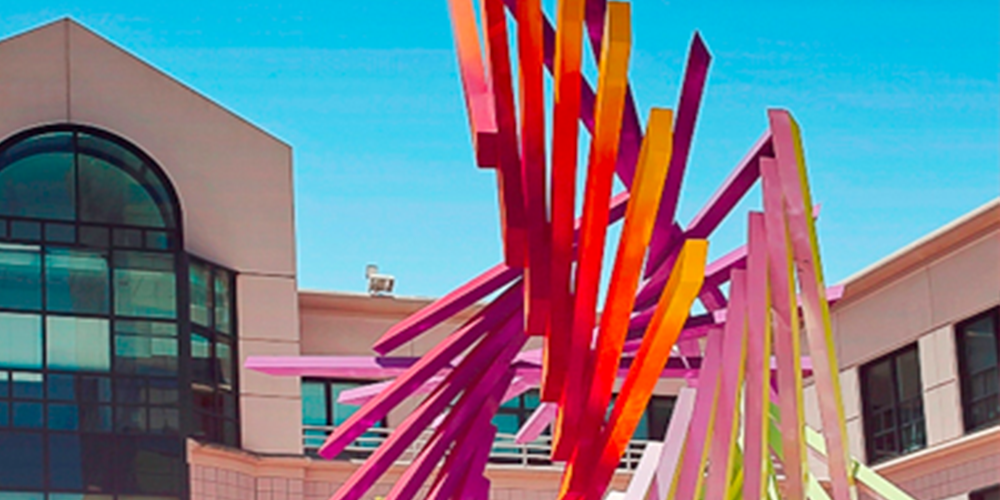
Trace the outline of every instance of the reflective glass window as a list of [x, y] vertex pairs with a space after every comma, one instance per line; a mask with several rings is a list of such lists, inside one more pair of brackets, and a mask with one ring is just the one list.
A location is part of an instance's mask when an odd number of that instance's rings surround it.
[[223, 340], [218, 340], [215, 346], [217, 363], [219, 374], [218, 386], [224, 389], [232, 389], [233, 385], [234, 363], [232, 349], [229, 341]]
[[192, 379], [197, 382], [210, 386], [214, 385], [214, 374], [212, 368], [212, 346], [209, 339], [199, 334], [191, 334], [191, 341], [192, 373]]
[[115, 310], [118, 315], [145, 317], [172, 318], [176, 317], [176, 279], [173, 255], [144, 252], [117, 251], [114, 256]]
[[141, 336], [128, 336], [118, 334], [115, 339], [115, 370], [124, 373], [151, 375], [175, 375], [178, 367], [178, 349], [177, 340], [172, 338], [147, 337]]
[[0, 215], [63, 220], [75, 219], [75, 182], [73, 152], [73, 138], [71, 132], [53, 132], [27, 138], [0, 153]]
[[36, 429], [43, 427], [43, 416], [42, 403], [34, 402], [24, 402], [16, 401], [12, 403], [12, 425], [16, 428], [23, 428]]
[[11, 372], [11, 382], [12, 388], [11, 393], [12, 397], [22, 399], [43, 399], [43, 386], [44, 378], [41, 373], [27, 372]]
[[101, 314], [109, 311], [109, 286], [108, 259], [105, 253], [97, 251], [86, 251], [63, 249], [51, 249], [46, 252], [46, 308], [51, 311]]
[[139, 159], [130, 152], [111, 142], [85, 134], [79, 134], [80, 151], [79, 161], [80, 205], [80, 217], [81, 221], [134, 226], [163, 227], [167, 225], [161, 212], [161, 205], [153, 197], [150, 189], [134, 176], [134, 172], [145, 167]]
[[215, 297], [215, 329], [226, 334], [231, 333], [232, 299], [231, 274], [221, 269], [216, 269], [214, 285]]
[[143, 493], [178, 493], [180, 488], [178, 479], [184, 467], [182, 441], [168, 438], [137, 437], [118, 439], [117, 468], [120, 488]]
[[41, 308], [42, 291], [41, 280], [41, 257], [39, 247], [32, 245], [0, 244], [0, 307], [14, 309], [20, 309], [37, 310]]
[[0, 312], [0, 367], [29, 369], [41, 367], [42, 359], [42, 333], [40, 316], [32, 314], [6, 313]]
[[919, 355], [915, 343], [862, 366], [860, 372], [862, 391], [864, 426], [868, 460], [872, 464], [923, 448], [926, 444], [925, 424], [922, 400], [922, 386], [920, 378]]
[[993, 309], [962, 322], [955, 326], [961, 386], [962, 406], [965, 431], [970, 432], [1000, 423], [1000, 360], [1000, 309]]
[[205, 264], [193, 260], [190, 264], [190, 309], [191, 321], [197, 324], [205, 326], [211, 326], [213, 307], [212, 309], [211, 276], [211, 269]]
[[48, 316], [46, 323], [48, 340], [47, 345], [47, 364], [50, 369], [93, 371], [110, 371], [110, 344], [109, 321], [105, 319], [74, 317]]

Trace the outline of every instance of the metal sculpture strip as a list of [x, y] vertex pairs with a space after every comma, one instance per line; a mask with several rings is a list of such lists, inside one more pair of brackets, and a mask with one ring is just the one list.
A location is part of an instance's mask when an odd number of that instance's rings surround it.
[[[800, 129], [787, 110], [768, 109], [765, 132], [695, 217], [683, 225], [676, 216], [711, 57], [699, 33], [693, 35], [676, 110], [652, 108], [643, 133], [627, 74], [632, 43], [628, 3], [599, 0], [557, 0], [555, 28], [545, 16], [540, 0], [481, 0], [478, 10], [471, 0], [448, 0], [476, 165], [496, 169], [504, 261], [389, 329], [373, 346], [376, 357], [249, 358], [246, 367], [275, 375], [332, 376], [383, 381], [344, 392], [340, 399], [362, 407], [333, 430], [318, 453], [332, 459], [409, 396], [424, 399], [333, 495], [334, 499], [360, 499], [423, 433], [430, 434], [390, 491], [388, 498], [413, 499], [424, 486], [431, 499], [488, 498], [487, 466], [497, 429], [491, 422], [500, 403], [539, 386], [542, 403], [516, 436], [517, 442], [533, 441], [551, 424], [554, 437], [550, 460], [565, 463], [559, 499], [603, 499], [657, 382], [666, 378], [682, 380], [680, 401], [662, 444], [650, 447], [623, 498], [664, 500], [813, 498], [856, 499], [857, 486], [888, 500], [906, 500], [910, 497], [849, 456], [829, 309], [843, 289], [824, 284]], [[760, 179], [762, 184], [761, 211], [748, 213], [748, 244], [707, 263], [708, 239]], [[389, 356], [392, 352], [472, 306], [473, 316], [420, 358]], [[605, 302], [599, 310], [600, 283], [608, 226], [624, 219]], [[803, 424], [803, 376], [811, 374], [817, 391], [824, 432], [822, 436]], [[596, 93], [582, 71], [585, 39], [590, 43], [597, 68]], [[551, 144], [547, 146], [544, 71], [552, 72]], [[828, 475], [819, 477], [806, 460], [807, 446], [825, 459]], [[577, 154], [584, 139], [580, 125], [590, 134], [588, 158], [580, 170]], [[530, 336], [544, 336], [542, 350], [522, 350]], [[578, 170], [586, 171], [586, 189], [576, 194]], [[802, 323], [811, 358], [803, 358], [800, 331]], [[612, 195], [615, 173], [627, 190]], [[581, 214], [574, 213], [577, 197], [583, 200]], [[691, 314], [696, 299], [705, 312]]]

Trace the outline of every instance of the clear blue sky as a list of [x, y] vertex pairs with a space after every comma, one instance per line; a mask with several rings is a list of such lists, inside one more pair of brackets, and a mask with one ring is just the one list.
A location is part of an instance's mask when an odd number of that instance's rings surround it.
[[[262, 2], [190, 1], [161, 2], [53, 0], [0, 3], [0, 37], [69, 15], [294, 146], [300, 284], [301, 288], [362, 291], [364, 265], [372, 261], [396, 276], [400, 295], [441, 295], [500, 259], [494, 174], [474, 168], [445, 1]], [[694, 30], [701, 31], [714, 57], [680, 209], [682, 222], [691, 217], [766, 127], [765, 109], [771, 105], [789, 108], [802, 125], [815, 199], [823, 205], [819, 229], [828, 281], [839, 280], [1000, 194], [1000, 5], [995, 0], [955, 2], [892, 1], [794, 2], [675, 2], [639, 0], [633, 4], [634, 47], [631, 77], [643, 117], [651, 105], [674, 107], [688, 42]], [[743, 215], [726, 222], [713, 240], [712, 255], [720, 255], [743, 241]], [[755, 195], [743, 208], [759, 206]]]

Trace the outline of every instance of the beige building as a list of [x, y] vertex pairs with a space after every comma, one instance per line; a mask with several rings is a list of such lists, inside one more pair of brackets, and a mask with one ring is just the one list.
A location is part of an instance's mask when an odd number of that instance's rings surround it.
[[[325, 500], [412, 406], [399, 408], [336, 461], [319, 460], [312, 453], [327, 431], [357, 407], [336, 402], [339, 394], [363, 381], [272, 377], [243, 369], [243, 360], [252, 355], [371, 355], [370, 346], [387, 328], [430, 300], [297, 290], [290, 147], [72, 21], [64, 20], [0, 41], [0, 337], [0, 500], [169, 500]], [[996, 500], [1000, 481], [1000, 377], [997, 370], [997, 311], [1000, 306], [1000, 203], [995, 201], [847, 280], [845, 296], [833, 309], [852, 451], [920, 499]], [[494, 422], [501, 431], [488, 470], [494, 499], [553, 499], [561, 471], [546, 460], [546, 438], [527, 445], [513, 444], [511, 436], [538, 404], [535, 392], [505, 403]], [[624, 490], [645, 442], [662, 438], [680, 382], [662, 382], [613, 485]], [[461, 315], [393, 353], [419, 357], [464, 319]], [[381, 480], [369, 498], [385, 493], [404, 468], [400, 463]]]

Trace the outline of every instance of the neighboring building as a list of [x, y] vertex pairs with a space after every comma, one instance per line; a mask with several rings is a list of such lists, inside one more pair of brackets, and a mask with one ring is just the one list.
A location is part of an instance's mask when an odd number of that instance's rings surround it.
[[[370, 346], [391, 325], [431, 302], [427, 299], [297, 291], [291, 153], [286, 145], [72, 21], [62, 20], [0, 42], [0, 351], [0, 500], [325, 500], [413, 406], [398, 408], [336, 461], [319, 460], [312, 455], [323, 436], [356, 408], [336, 402], [338, 393], [359, 381], [270, 377], [241, 368], [248, 355], [371, 355]], [[997, 312], [1000, 305], [1000, 203], [995, 201], [846, 281], [845, 296], [833, 309], [852, 452], [921, 499], [997, 500], [1000, 479], [1000, 376], [997, 369]], [[562, 471], [546, 461], [546, 437], [528, 445], [514, 445], [510, 439], [538, 403], [535, 392], [505, 403], [494, 421], [500, 433], [488, 471], [496, 499], [553, 499]], [[623, 490], [646, 439], [661, 439], [682, 381], [662, 381], [612, 486]], [[420, 356], [476, 311], [474, 307], [399, 349], [394, 354]], [[365, 498], [386, 493], [404, 467], [397, 464]]]

